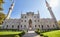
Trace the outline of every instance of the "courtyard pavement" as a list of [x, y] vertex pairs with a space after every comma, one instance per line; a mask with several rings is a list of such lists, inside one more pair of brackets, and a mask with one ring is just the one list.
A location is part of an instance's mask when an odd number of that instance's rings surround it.
[[41, 36], [37, 34], [33, 31], [29, 31], [24, 35], [21, 37], [39, 37]]

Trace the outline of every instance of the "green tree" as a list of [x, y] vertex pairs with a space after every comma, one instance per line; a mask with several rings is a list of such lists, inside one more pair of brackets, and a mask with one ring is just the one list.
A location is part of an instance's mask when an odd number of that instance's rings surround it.
[[58, 22], [59, 26], [60, 24], [60, 19]]
[[0, 0], [0, 11], [4, 10], [3, 9], [2, 6], [4, 2], [3, 0]]
[[0, 0], [0, 24], [2, 24], [5, 18], [5, 14], [3, 12], [3, 6], [2, 6], [4, 2], [4, 0]]
[[5, 17], [6, 17], [4, 13], [0, 13], [0, 24], [2, 24], [5, 19]]
[[59, 27], [60, 29], [60, 20], [57, 22]]

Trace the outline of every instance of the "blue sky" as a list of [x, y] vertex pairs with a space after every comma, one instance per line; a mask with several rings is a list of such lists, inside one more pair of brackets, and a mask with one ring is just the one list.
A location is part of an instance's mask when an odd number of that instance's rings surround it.
[[[41, 18], [51, 18], [50, 14], [46, 6], [45, 1], [46, 0], [15, 0], [15, 4], [14, 8], [10, 17], [13, 18], [17, 18], [17, 19], [21, 17], [21, 10], [23, 14], [30, 11], [35, 13], [35, 14], [39, 13], [37, 12], [39, 9], [40, 17]], [[57, 20], [60, 20], [60, 4], [57, 5], [59, 6], [54, 7], [53, 5], [52, 8], [53, 12]], [[9, 0], [5, 0], [5, 3], [3, 5], [4, 9], [4, 13], [7, 14], [10, 6], [12, 2]], [[48, 0], [46, 1], [50, 2], [50, 0]], [[60, 0], [57, 0], [59, 1], [60, 1]], [[49, 2], [49, 4], [50, 4], [50, 3]]]

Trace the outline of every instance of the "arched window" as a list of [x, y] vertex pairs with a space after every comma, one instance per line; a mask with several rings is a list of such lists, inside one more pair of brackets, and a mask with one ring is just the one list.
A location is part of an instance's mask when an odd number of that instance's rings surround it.
[[25, 17], [26, 19], [26, 16]]
[[49, 27], [49, 25], [46, 26]]
[[38, 21], [39, 23], [39, 20]]
[[8, 29], [8, 24], [7, 27]]
[[19, 30], [19, 25], [17, 26], [18, 28]]
[[36, 17], [39, 18], [39, 16]]
[[26, 20], [25, 21], [26, 23]]
[[41, 26], [39, 25], [38, 25], [39, 27]]
[[33, 17], [36, 18], [36, 16]]
[[14, 25], [12, 25], [12, 28], [14, 28]]
[[42, 27], [43, 29], [43, 24]]
[[24, 16], [20, 17], [23, 18], [23, 17]]
[[35, 20], [34, 20], [35, 22], [37, 21]]
[[36, 25], [35, 26], [36, 28]]
[[22, 29], [22, 24], [21, 27]]
[[52, 26], [55, 27], [55, 25]]
[[3, 28], [4, 30], [4, 25]]
[[23, 20], [20, 21], [23, 22]]
[[32, 27], [32, 20], [30, 18], [29, 23], [29, 27]]
[[23, 26], [26, 27], [26, 25]]

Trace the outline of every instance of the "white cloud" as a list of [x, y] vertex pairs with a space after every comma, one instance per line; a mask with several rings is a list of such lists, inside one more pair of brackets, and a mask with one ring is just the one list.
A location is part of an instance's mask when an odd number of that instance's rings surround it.
[[59, 0], [50, 0], [50, 6], [56, 8], [54, 7], [58, 7], [59, 3]]

